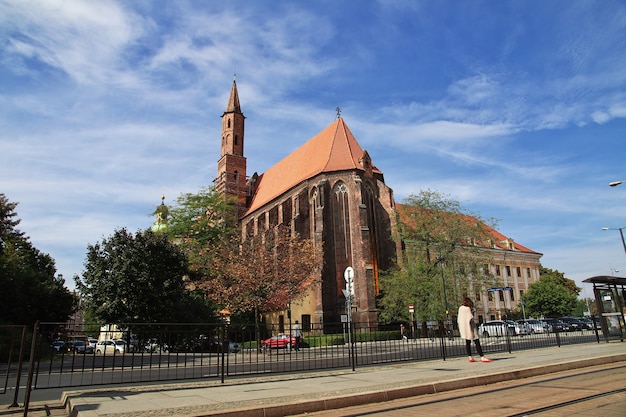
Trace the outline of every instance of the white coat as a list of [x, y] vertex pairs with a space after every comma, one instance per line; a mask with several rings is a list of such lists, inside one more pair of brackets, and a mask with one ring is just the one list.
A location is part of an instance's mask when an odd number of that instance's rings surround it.
[[475, 327], [474, 323], [474, 319], [471, 308], [463, 305], [459, 307], [457, 319], [461, 339], [469, 340], [473, 340], [478, 339], [478, 333]]

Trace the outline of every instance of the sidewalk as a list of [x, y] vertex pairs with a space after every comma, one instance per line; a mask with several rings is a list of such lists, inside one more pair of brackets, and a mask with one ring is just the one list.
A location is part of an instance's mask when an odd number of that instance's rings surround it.
[[[469, 363], [465, 357], [442, 360], [403, 363], [357, 368], [354, 372], [350, 369], [305, 373], [295, 375], [283, 374], [229, 378], [223, 385], [218, 381], [200, 381], [184, 383], [126, 387], [111, 387], [64, 392], [62, 400], [55, 404], [32, 403], [28, 415], [32, 417], [53, 416], [99, 417], [104, 416], [129, 417], [252, 416], [281, 416], [344, 407], [451, 390], [614, 362], [626, 361], [626, 343], [608, 343], [572, 345], [491, 355], [492, 363]], [[14, 409], [15, 414], [0, 410], [0, 416], [21, 416], [21, 409]], [[62, 409], [63, 403], [67, 411]]]

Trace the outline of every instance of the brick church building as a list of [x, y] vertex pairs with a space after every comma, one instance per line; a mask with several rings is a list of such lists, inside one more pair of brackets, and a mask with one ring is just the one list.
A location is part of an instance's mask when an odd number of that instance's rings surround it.
[[[391, 232], [395, 226], [394, 198], [391, 189], [385, 184], [383, 174], [372, 162], [368, 152], [363, 150], [343, 119], [339, 115], [334, 122], [290, 154], [260, 175], [247, 176], [244, 152], [245, 134], [245, 117], [241, 110], [236, 83], [234, 80], [227, 106], [222, 118], [221, 152], [215, 186], [217, 190], [236, 199], [243, 233], [252, 233], [282, 224], [287, 225], [302, 238], [311, 239], [323, 248], [323, 265], [318, 282], [310, 286], [302, 298], [291, 303], [292, 317], [301, 321], [304, 329], [321, 324], [339, 323], [345, 311], [345, 298], [342, 291], [345, 287], [344, 272], [348, 266], [353, 267], [355, 299], [352, 320], [367, 325], [377, 325], [376, 301], [379, 271], [390, 267], [396, 255]], [[268, 318], [277, 325], [285, 319], [286, 310]]]
[[[235, 199], [243, 234], [252, 234], [280, 225], [287, 225], [302, 238], [311, 239], [323, 248], [323, 265], [320, 275], [299, 299], [291, 302], [291, 311], [277, 311], [265, 316], [268, 325], [277, 325], [282, 331], [289, 313], [292, 319], [300, 321], [305, 331], [315, 328], [329, 330], [338, 323], [346, 313], [345, 298], [342, 291], [345, 287], [344, 272], [348, 266], [354, 269], [354, 300], [352, 316], [354, 322], [364, 326], [377, 326], [376, 298], [379, 293], [379, 272], [390, 268], [396, 259], [398, 247], [392, 238], [396, 229], [396, 209], [392, 190], [385, 183], [383, 173], [372, 161], [369, 154], [360, 145], [340, 115], [328, 126], [262, 174], [247, 175], [244, 151], [245, 137], [245, 117], [241, 109], [236, 81], [233, 81], [229, 99], [222, 117], [221, 152], [214, 184], [217, 191]], [[493, 230], [498, 242], [492, 249], [502, 253], [494, 257], [493, 271], [515, 271], [519, 276], [502, 277], [506, 286], [515, 284], [515, 290], [501, 294], [502, 301], [484, 288], [476, 291], [478, 314], [486, 319], [500, 318], [500, 304], [511, 307], [531, 282], [539, 278], [539, 254], [520, 245], [500, 244], [506, 237]], [[521, 263], [517, 265], [513, 255], [517, 255]]]

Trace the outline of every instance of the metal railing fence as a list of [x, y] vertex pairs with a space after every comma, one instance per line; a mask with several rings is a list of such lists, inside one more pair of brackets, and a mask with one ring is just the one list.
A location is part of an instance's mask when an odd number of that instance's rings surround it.
[[[16, 403], [20, 378], [24, 372], [29, 371], [25, 401], [27, 407], [31, 389], [142, 383], [199, 379], [212, 379], [223, 382], [226, 378], [245, 375], [284, 373], [367, 366], [396, 362], [429, 360], [465, 356], [465, 342], [452, 332], [445, 331], [442, 324], [423, 333], [417, 331], [410, 337], [405, 337], [399, 327], [386, 328], [381, 326], [374, 329], [355, 322], [349, 339], [345, 323], [325, 327], [339, 329], [336, 333], [329, 334], [321, 327], [312, 326], [304, 330], [298, 351], [290, 335], [280, 336], [283, 329], [252, 324], [215, 324], [133, 323], [105, 328], [96, 325], [68, 326], [62, 323], [37, 323], [33, 330], [29, 355], [25, 327], [7, 329], [6, 325], [0, 335], [13, 334], [12, 342], [0, 337], [0, 357], [9, 359], [1, 365], [5, 382], [1, 395], [6, 395], [13, 383]], [[485, 354], [572, 344], [599, 342], [598, 334], [591, 329], [576, 332], [511, 335], [480, 338]], [[25, 364], [17, 360], [17, 351]]]

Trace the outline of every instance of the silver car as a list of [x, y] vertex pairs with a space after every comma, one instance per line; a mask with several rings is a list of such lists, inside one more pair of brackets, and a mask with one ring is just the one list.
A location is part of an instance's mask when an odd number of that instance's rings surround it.
[[531, 327], [524, 323], [522, 324], [515, 322], [511, 320], [506, 320], [511, 335], [517, 335], [521, 336], [530, 334], [531, 332]]
[[549, 329], [548, 324], [536, 319], [529, 319], [525, 320], [518, 320], [518, 323], [523, 324], [525, 324], [530, 330], [530, 334], [541, 333], [548, 333]]
[[501, 336], [505, 336], [507, 331], [508, 327], [507, 323], [501, 320], [493, 320], [484, 322], [479, 325], [479, 334], [483, 337]]

